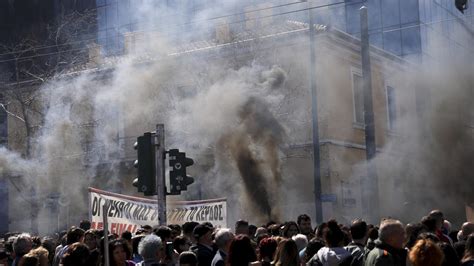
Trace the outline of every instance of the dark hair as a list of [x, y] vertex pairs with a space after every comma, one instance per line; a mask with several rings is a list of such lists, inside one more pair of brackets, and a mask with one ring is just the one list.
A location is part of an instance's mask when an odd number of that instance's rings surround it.
[[194, 228], [198, 225], [200, 224], [196, 222], [187, 222], [183, 224], [182, 227], [183, 234], [188, 235], [192, 235], [193, 233]]
[[170, 228], [167, 226], [159, 226], [159, 227], [154, 229], [153, 232], [156, 235], [160, 237], [162, 241], [166, 241], [166, 239], [171, 238], [172, 232], [171, 228]]
[[79, 228], [80, 228], [85, 231], [89, 230], [91, 227], [91, 223], [90, 221], [85, 219], [85, 220], [80, 221]]
[[32, 249], [34, 249], [41, 246], [41, 238], [38, 236], [33, 236], [31, 237], [32, 243]]
[[133, 254], [138, 254], [138, 248], [139, 242], [140, 242], [143, 237], [144, 239], [144, 235], [138, 235], [140, 236], [136, 236], [132, 238], [132, 250]]
[[126, 259], [131, 259], [131, 253], [130, 248], [126, 241], [123, 239], [115, 239], [109, 243], [109, 257], [110, 265], [113, 266], [118, 266], [120, 265], [116, 265], [116, 263], [113, 258], [113, 254], [115, 249], [119, 247], [123, 247], [122, 248], [126, 254]]
[[180, 225], [176, 224], [171, 224], [167, 226], [173, 231], [171, 232], [176, 232], [175, 236], [174, 234], [175, 237], [180, 235], [182, 231], [182, 229]]
[[129, 231], [124, 231], [123, 233], [122, 231], [121, 238], [126, 240], [129, 241], [132, 239], [132, 233]]
[[278, 245], [277, 241], [274, 239], [270, 237], [266, 237], [260, 241], [258, 248], [259, 250], [259, 260], [261, 260], [266, 257], [267, 257], [271, 260], [273, 260], [274, 254]]
[[249, 234], [250, 236], [254, 236], [256, 232], [257, 228], [258, 227], [252, 224], [250, 225], [249, 226]]
[[373, 240], [374, 241], [378, 238], [379, 234], [378, 229], [377, 227], [372, 227], [374, 228], [370, 228], [368, 233], [369, 239]]
[[463, 258], [463, 262], [466, 259], [470, 259], [474, 258], [474, 234], [470, 234], [467, 239], [466, 242], [464, 254]]
[[328, 247], [339, 247], [341, 242], [344, 240], [344, 234], [340, 228], [336, 220], [329, 220], [327, 224], [327, 229], [325, 229], [323, 234], [324, 240], [325, 240]]
[[173, 248], [179, 253], [181, 253], [185, 250], [181, 250], [180, 247], [182, 245], [184, 245], [189, 242], [188, 241], [187, 237], [183, 236], [177, 236], [173, 241]]
[[290, 239], [283, 239], [278, 245], [274, 260], [275, 265], [290, 266], [299, 266], [300, 264], [299, 255], [298, 251], [297, 246], [294, 240]]
[[247, 265], [251, 262], [256, 261], [256, 255], [251, 244], [250, 238], [245, 235], [237, 235], [230, 245], [229, 252], [227, 257], [227, 261], [230, 266], [238, 266]]
[[304, 258], [305, 262], [308, 262], [321, 248], [325, 246], [325, 244], [323, 240], [316, 238], [314, 238], [309, 241], [304, 253]]
[[292, 221], [287, 221], [289, 222], [285, 222], [284, 226], [283, 224], [282, 232], [282, 236], [287, 238], [291, 236], [289, 236], [287, 235], [288, 231], [291, 226], [295, 226], [297, 230], [297, 233], [300, 233], [300, 231], [299, 227], [296, 222]]
[[248, 221], [244, 220], [238, 220], [235, 224], [235, 228], [237, 228], [241, 226], [249, 226], [249, 225]]
[[71, 227], [67, 234], [66, 239], [67, 246], [68, 245], [81, 241], [79, 240], [84, 236], [85, 232], [83, 229], [74, 227]]
[[456, 251], [450, 244], [440, 241], [440, 242], [436, 244], [440, 247], [444, 255], [443, 265], [456, 266], [460, 265], [460, 261], [459, 257], [461, 257], [457, 255]]
[[367, 234], [368, 230], [367, 224], [365, 221], [361, 220], [357, 220], [353, 222], [350, 227], [350, 231], [352, 239], [360, 239], [364, 238]]
[[205, 222], [201, 223], [211, 228], [214, 228], [214, 225], [210, 222]]
[[431, 216], [424, 216], [421, 221], [422, 224], [426, 226], [426, 227], [429, 232], [435, 232], [437, 228], [436, 225], [437, 221], [435, 217]]
[[324, 222], [322, 223], [315, 228], [315, 236], [318, 238], [323, 239], [324, 230], [327, 228], [328, 224]]
[[87, 266], [88, 264], [88, 259], [90, 255], [90, 252], [88, 248], [85, 244], [79, 243], [74, 243], [68, 247], [62, 259], [62, 262], [63, 266]]
[[184, 251], [186, 252], [182, 252], [179, 257], [179, 263], [180, 265], [184, 264], [188, 264], [193, 266], [197, 265], [198, 261], [196, 256], [195, 253], [188, 251]]
[[298, 225], [301, 224], [302, 221], [312, 220], [311, 219], [307, 214], [302, 214], [298, 216], [297, 219], [297, 223]]
[[272, 236], [280, 236], [280, 225], [278, 224], [273, 224], [268, 227], [268, 233]]
[[428, 231], [427, 230], [426, 226], [420, 223], [416, 223], [418, 224], [413, 224], [409, 230], [407, 230], [408, 235], [407, 238], [407, 242], [406, 247], [409, 249], [411, 249], [415, 244], [419, 238], [420, 234], [421, 234]]
[[429, 239], [436, 243], [440, 242], [440, 241], [439, 237], [435, 234], [430, 232], [425, 232], [421, 233], [418, 237], [418, 239]]

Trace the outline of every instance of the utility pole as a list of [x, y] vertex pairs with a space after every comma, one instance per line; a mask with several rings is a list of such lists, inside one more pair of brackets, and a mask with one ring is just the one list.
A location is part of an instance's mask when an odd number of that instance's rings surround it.
[[164, 162], [165, 158], [165, 143], [164, 128], [164, 124], [157, 124], [156, 129], [155, 139], [156, 153], [155, 160], [156, 168], [156, 186], [158, 210], [158, 219], [159, 225], [166, 225], [167, 221], [166, 212], [166, 198], [165, 175], [165, 166]]
[[367, 176], [362, 184], [368, 196], [365, 202], [365, 210], [367, 217], [370, 217], [372, 221], [379, 218], [378, 189], [378, 179], [376, 169], [373, 160], [376, 155], [375, 128], [372, 95], [372, 80], [371, 73], [370, 50], [368, 24], [368, 16], [367, 7], [363, 6], [360, 9], [361, 37], [361, 54], [362, 64], [363, 86], [364, 110], [365, 136], [367, 167]]
[[315, 41], [315, 31], [312, 13], [311, 5], [311, 1], [308, 1], [309, 26], [310, 56], [310, 68], [309, 72], [310, 78], [310, 85], [312, 105], [312, 125], [313, 155], [313, 170], [315, 202], [316, 218], [317, 225], [323, 223], [323, 217], [321, 197], [321, 184], [320, 161], [319, 129], [318, 114], [317, 94], [316, 79], [316, 64]]

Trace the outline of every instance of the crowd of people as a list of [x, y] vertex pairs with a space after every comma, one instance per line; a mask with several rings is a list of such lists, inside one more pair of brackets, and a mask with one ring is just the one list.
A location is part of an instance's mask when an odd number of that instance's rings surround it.
[[4, 235], [0, 254], [0, 265], [33, 266], [78, 266], [89, 265], [132, 266], [170, 265], [191, 266], [226, 266], [271, 265], [294, 266], [305, 265], [340, 266], [461, 266], [474, 265], [474, 223], [465, 222], [459, 230], [452, 230], [451, 225], [439, 210], [433, 210], [418, 223], [405, 225], [398, 220], [389, 218], [383, 219], [377, 227], [359, 219], [348, 225], [343, 225], [334, 220], [320, 224], [313, 230], [310, 216], [303, 214], [297, 217], [297, 221], [281, 223], [270, 222], [259, 227], [250, 224], [244, 220], [237, 221], [234, 228], [215, 228], [209, 223], [188, 222], [182, 225], [153, 226], [143, 226], [135, 232], [125, 232], [120, 235], [110, 234], [105, 235], [103, 230], [90, 229], [90, 222], [86, 220], [55, 237], [44, 237], [32, 236], [27, 233]]

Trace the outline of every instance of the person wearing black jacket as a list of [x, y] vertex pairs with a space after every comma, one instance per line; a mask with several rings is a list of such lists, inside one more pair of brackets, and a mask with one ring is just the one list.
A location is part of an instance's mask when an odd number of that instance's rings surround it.
[[213, 240], [212, 238], [213, 228], [208, 226], [207, 224], [200, 224], [193, 229], [193, 234], [197, 242], [197, 244], [191, 247], [191, 251], [195, 253], [198, 259], [198, 264], [201, 266], [211, 266], [212, 261], [215, 255], [215, 252], [213, 248]]
[[368, 227], [365, 221], [361, 220], [356, 220], [351, 224], [350, 231], [352, 238], [352, 242], [348, 244], [345, 248], [347, 250], [351, 253], [352, 259], [351, 266], [363, 266], [365, 261], [365, 257], [366, 257], [369, 251], [365, 246], [367, 242], [368, 236]]

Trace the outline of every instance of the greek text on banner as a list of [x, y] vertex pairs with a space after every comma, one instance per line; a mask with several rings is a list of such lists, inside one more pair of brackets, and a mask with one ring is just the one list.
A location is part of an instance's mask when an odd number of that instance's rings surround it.
[[[156, 225], [158, 220], [157, 201], [144, 198], [129, 196], [100, 190], [93, 188], [89, 188], [89, 197], [90, 201], [89, 212], [93, 229], [103, 229], [103, 207], [106, 202], [109, 206], [106, 211], [108, 218], [108, 226], [111, 233], [121, 234], [124, 231], [129, 231], [133, 233], [143, 225]], [[220, 199], [193, 201], [187, 201], [171, 202], [167, 207], [167, 224], [181, 224], [192, 221], [199, 222], [210, 222], [216, 227], [227, 227], [227, 206], [225, 197]]]

